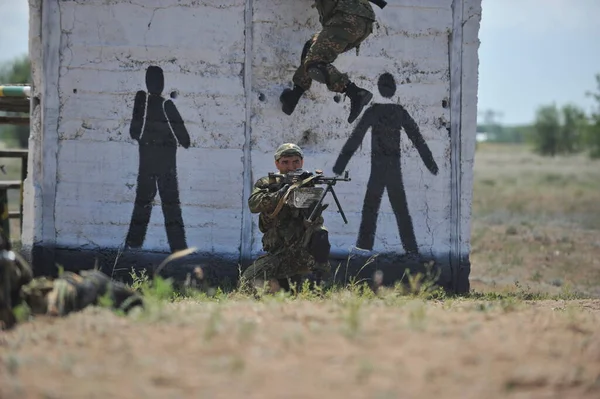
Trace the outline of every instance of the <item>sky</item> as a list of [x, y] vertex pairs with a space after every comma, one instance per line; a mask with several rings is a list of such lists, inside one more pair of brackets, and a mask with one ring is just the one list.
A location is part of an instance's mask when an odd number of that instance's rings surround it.
[[[586, 111], [592, 110], [593, 102], [585, 96], [586, 91], [595, 89], [595, 76], [600, 70], [600, 0], [482, 0], [482, 17], [480, 30], [478, 108], [480, 115], [490, 109], [500, 114], [495, 121], [508, 125], [531, 123], [539, 106], [555, 103], [559, 106], [569, 103], [577, 104]], [[0, 0], [0, 13], [3, 17], [0, 26], [0, 65], [28, 52], [28, 0]]]

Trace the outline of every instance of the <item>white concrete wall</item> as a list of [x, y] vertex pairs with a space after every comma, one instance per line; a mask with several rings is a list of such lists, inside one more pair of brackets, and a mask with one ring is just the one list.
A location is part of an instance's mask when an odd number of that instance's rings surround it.
[[[397, 94], [390, 100], [403, 105], [415, 119], [440, 168], [438, 176], [432, 176], [424, 166], [418, 154], [406, 136], [402, 137], [402, 164], [404, 181], [418, 245], [421, 251], [437, 253], [449, 252], [449, 235], [450, 221], [448, 209], [450, 196], [449, 139], [446, 129], [434, 122], [439, 118], [449, 122], [450, 110], [442, 108], [442, 101], [450, 97], [448, 45], [448, 32], [452, 27], [451, 1], [431, 0], [425, 3], [416, 0], [392, 2], [383, 10], [374, 8], [379, 20], [373, 34], [361, 47], [359, 56], [353, 51], [340, 56], [336, 64], [342, 70], [347, 71], [356, 83], [369, 89], [374, 93], [374, 102], [390, 103], [377, 93], [377, 80], [380, 74], [387, 71], [395, 75], [398, 86]], [[309, 168], [320, 168], [331, 174], [331, 169], [343, 144], [358, 121], [351, 125], [346, 122], [349, 110], [349, 99], [339, 104], [332, 101], [333, 96], [324, 86], [314, 83], [309, 98], [303, 98], [292, 116], [288, 117], [279, 111], [278, 97], [283, 85], [288, 84], [299, 59], [302, 45], [318, 27], [318, 16], [302, 2], [294, 2], [294, 6], [282, 7], [281, 1], [270, 1], [255, 2], [254, 31], [255, 37], [253, 70], [255, 79], [254, 91], [260, 91], [268, 97], [266, 103], [260, 103], [253, 95], [252, 154], [253, 172], [257, 177], [272, 167], [272, 142], [300, 141], [305, 131], [311, 131], [311, 142], [302, 146], [310, 152], [305, 165]], [[340, 216], [335, 214], [335, 203], [330, 205], [327, 219], [333, 247], [346, 252], [354, 244], [361, 218], [362, 205], [370, 170], [370, 134], [366, 134], [361, 151], [353, 157], [348, 166], [352, 179], [352, 183], [339, 183], [336, 188], [350, 223], [345, 225]], [[394, 215], [384, 192], [374, 250], [403, 252]], [[255, 239], [253, 250], [260, 248], [260, 242]], [[411, 83], [400, 84], [408, 78]]]
[[[35, 98], [41, 102], [33, 111], [29, 176], [25, 191], [25, 217], [23, 239], [25, 247], [44, 243], [73, 248], [114, 248], [124, 244], [135, 197], [139, 145], [128, 136], [135, 92], [145, 89], [145, 69], [152, 64], [164, 69], [166, 98], [173, 90], [178, 93], [175, 103], [191, 136], [191, 148], [177, 150], [178, 179], [188, 245], [210, 252], [239, 255], [257, 254], [261, 247], [256, 215], [249, 214], [245, 200], [254, 181], [274, 169], [272, 152], [281, 142], [296, 141], [306, 150], [306, 169], [322, 168], [328, 174], [353, 126], [346, 122], [350, 99], [338, 104], [324, 86], [315, 83], [290, 117], [281, 112], [278, 96], [290, 83], [304, 43], [319, 27], [317, 14], [308, 1], [258, 0], [113, 0], [45, 1], [31, 0], [31, 47]], [[403, 178], [419, 250], [429, 256], [468, 255], [469, 223], [475, 134], [480, 0], [392, 0], [383, 11], [374, 6], [378, 21], [373, 34], [361, 47], [359, 56], [353, 51], [339, 57], [335, 64], [358, 84], [374, 92], [373, 103], [399, 103], [414, 117], [440, 171], [432, 176], [404, 133], [401, 140]], [[362, 147], [347, 165], [353, 182], [337, 184], [336, 189], [350, 223], [345, 226], [332, 203], [325, 214], [334, 252], [345, 253], [355, 244], [370, 167], [370, 133], [366, 134]], [[393, 212], [385, 192], [380, 210], [374, 251], [403, 253]], [[144, 250], [168, 250], [160, 201], [157, 195]], [[393, 99], [382, 98], [377, 91], [377, 79], [382, 72], [392, 72], [399, 87]], [[449, 49], [460, 52], [451, 58]], [[447, 133], [452, 124], [453, 138]]]
[[[44, 239], [54, 239], [58, 245], [72, 247], [117, 247], [123, 243], [128, 228], [134, 201], [138, 168], [138, 144], [128, 136], [135, 92], [145, 89], [145, 70], [150, 65], [159, 65], [165, 72], [165, 97], [177, 90], [178, 96], [174, 101], [188, 129], [192, 143], [189, 149], [178, 148], [178, 174], [184, 222], [189, 243], [206, 250], [236, 252], [240, 242], [242, 187], [242, 153], [245, 106], [243, 83], [240, 73], [244, 64], [244, 0], [189, 3], [174, 7], [161, 7], [162, 1], [144, 1], [144, 6], [128, 1], [106, 3], [99, 1], [50, 1], [43, 5], [55, 9], [42, 34], [50, 34], [54, 23], [60, 23], [60, 31], [48, 44], [57, 48], [60, 55], [56, 65], [48, 66], [43, 58], [35, 60], [48, 68], [36, 74], [37, 93], [47, 98], [44, 110], [56, 110], [55, 120], [42, 119], [45, 137], [34, 141], [33, 151], [56, 146], [57, 158], [44, 160], [44, 165], [55, 163], [56, 176], [33, 174], [34, 179], [41, 179], [56, 192], [55, 206], [38, 199], [33, 205], [33, 209], [42, 209], [53, 229]], [[157, 195], [144, 248], [161, 250], [168, 249], [159, 197]], [[35, 228], [29, 221], [25, 229], [24, 239], [39, 239], [43, 229]], [[53, 79], [55, 84], [42, 92]]]

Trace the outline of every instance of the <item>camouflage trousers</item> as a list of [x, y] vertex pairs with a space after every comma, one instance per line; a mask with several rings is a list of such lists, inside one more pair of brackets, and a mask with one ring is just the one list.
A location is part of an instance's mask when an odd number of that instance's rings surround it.
[[269, 280], [283, 280], [307, 275], [313, 272], [319, 272], [326, 276], [330, 273], [330, 265], [328, 259], [330, 245], [328, 241], [325, 228], [316, 229], [317, 234], [310, 236], [317, 237], [321, 239], [310, 239], [307, 243], [299, 240], [291, 245], [287, 246], [261, 256], [242, 273], [240, 280], [240, 288], [248, 288], [260, 285]]
[[321, 31], [316, 34], [306, 43], [301, 60], [301, 64], [293, 76], [293, 83], [305, 90], [309, 90], [313, 81], [307, 73], [307, 67], [321, 64], [326, 71], [327, 86], [330, 91], [342, 93], [350, 80], [348, 75], [339, 71], [332, 64], [339, 55], [354, 48], [358, 48], [363, 41], [372, 33], [372, 21], [362, 17], [338, 12], [325, 22]]
[[111, 280], [108, 276], [97, 270], [84, 270], [79, 273], [65, 272], [57, 279], [51, 279], [44, 277], [33, 278], [30, 269], [24, 265], [13, 261], [7, 262], [0, 258], [0, 330], [12, 328], [17, 322], [14, 312], [15, 308], [24, 302], [32, 314], [58, 316], [64, 316], [72, 312], [79, 311], [90, 305], [102, 304], [109, 307], [126, 312], [136, 306], [143, 306], [142, 298], [133, 290], [121, 283]]
[[29, 283], [21, 288], [21, 296], [34, 314], [45, 314], [55, 316], [63, 316], [73, 312], [81, 310], [88, 306], [102, 304], [111, 308], [127, 312], [135, 306], [143, 306], [142, 298], [130, 288], [121, 283], [112, 280], [102, 272], [95, 270], [84, 270], [79, 273], [65, 272], [58, 278], [54, 280], [50, 280], [44, 277], [35, 278]]

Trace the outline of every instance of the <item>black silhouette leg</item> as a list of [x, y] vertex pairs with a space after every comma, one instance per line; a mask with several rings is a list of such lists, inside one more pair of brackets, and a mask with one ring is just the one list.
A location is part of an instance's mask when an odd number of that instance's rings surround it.
[[146, 233], [152, 210], [152, 203], [157, 191], [156, 182], [156, 176], [142, 172], [146, 169], [142, 164], [139, 172], [137, 181], [136, 196], [130, 226], [126, 240], [126, 246], [133, 248], [141, 248], [145, 239]]
[[166, 232], [171, 251], [173, 252], [187, 248], [182, 213], [179, 196], [176, 169], [173, 165], [169, 170], [164, 173], [158, 181], [158, 189], [160, 194], [165, 222]]
[[403, 247], [407, 254], [418, 254], [418, 249], [411, 216], [409, 212], [408, 207], [405, 189], [403, 183], [400, 164], [390, 169], [386, 186], [391, 206], [396, 218], [399, 234]]
[[361, 222], [356, 246], [361, 249], [372, 250], [373, 248], [379, 209], [385, 186], [384, 178], [385, 172], [374, 169], [373, 168], [368, 182], [363, 205]]

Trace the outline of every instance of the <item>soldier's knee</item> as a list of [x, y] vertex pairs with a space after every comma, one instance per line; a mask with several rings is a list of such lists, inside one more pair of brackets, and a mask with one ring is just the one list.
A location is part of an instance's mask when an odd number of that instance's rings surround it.
[[316, 262], [327, 262], [329, 255], [331, 246], [329, 240], [328, 235], [328, 231], [324, 229], [321, 229], [314, 232], [311, 238], [310, 247], [310, 251]]
[[243, 271], [240, 277], [242, 280], [252, 282], [256, 280], [268, 280], [271, 276], [273, 274], [274, 264], [273, 260], [269, 254], [264, 256], [260, 257], [256, 260], [249, 266]]
[[301, 55], [301, 63], [305, 63], [304, 62], [309, 51], [314, 41], [314, 39], [311, 39], [307, 41], [303, 47]]
[[307, 63], [306, 69], [309, 77], [314, 80], [320, 83], [327, 84], [329, 83], [330, 79], [328, 68], [327, 69], [328, 64], [324, 62], [319, 61]]
[[252, 280], [256, 277], [256, 267], [252, 264], [243, 271], [240, 276], [240, 283], [245, 283]]

